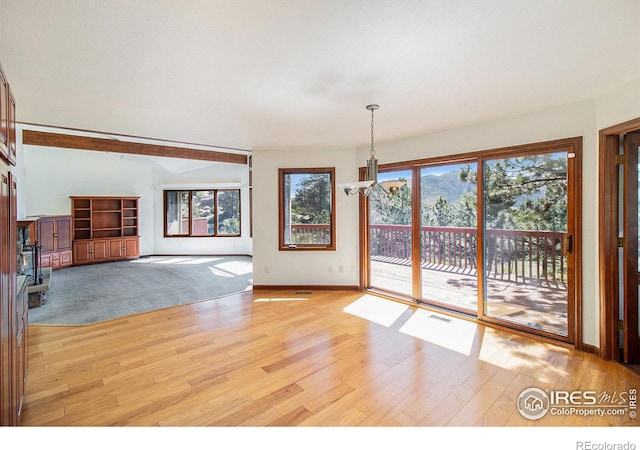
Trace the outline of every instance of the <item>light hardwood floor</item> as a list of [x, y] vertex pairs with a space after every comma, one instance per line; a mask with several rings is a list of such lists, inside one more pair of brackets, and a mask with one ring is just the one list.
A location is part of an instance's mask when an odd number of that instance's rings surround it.
[[640, 377], [616, 362], [605, 362], [592, 355], [458, 319], [447, 320], [432, 312], [355, 291], [314, 291], [310, 293], [259, 290], [81, 327], [29, 326], [29, 368], [22, 426], [596, 426], [638, 426], [638, 420], [625, 416], [548, 415], [537, 421], [522, 418], [515, 405], [522, 390], [534, 386], [546, 390], [589, 390], [621, 393], [640, 388]]

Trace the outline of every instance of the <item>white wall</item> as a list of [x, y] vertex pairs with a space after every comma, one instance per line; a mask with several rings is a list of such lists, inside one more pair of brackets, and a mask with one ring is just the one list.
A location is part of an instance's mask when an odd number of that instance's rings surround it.
[[[185, 164], [178, 160], [163, 161], [165, 166], [155, 163], [153, 159], [142, 156], [26, 145], [20, 145], [18, 153], [19, 157], [16, 169], [18, 176], [18, 217], [45, 215], [71, 214], [70, 196], [139, 196], [140, 236], [140, 255], [165, 254], [252, 254], [252, 241], [249, 233], [248, 166], [233, 164], [203, 164], [207, 167], [175, 173], [165, 167], [181, 167]], [[164, 238], [162, 186], [179, 184], [183, 187], [196, 184], [200, 186], [206, 184], [214, 188], [221, 181], [233, 180], [236, 187], [245, 186], [241, 189], [242, 237], [206, 238]], [[18, 134], [22, 136], [22, 127], [18, 127]]]
[[[343, 192], [336, 192], [336, 251], [278, 251], [278, 168], [289, 168], [336, 167], [336, 185], [357, 180], [357, 166], [355, 156], [355, 149], [321, 149], [272, 150], [262, 149], [253, 151], [254, 209], [254, 243], [253, 264], [255, 285], [328, 285], [355, 286], [359, 285], [359, 252], [358, 197], [352, 196], [347, 197]], [[344, 271], [340, 273], [339, 268], [342, 264]]]
[[631, 120], [640, 117], [640, 78], [634, 81], [618, 88], [605, 95], [602, 96], [597, 99], [597, 130], [599, 130]]

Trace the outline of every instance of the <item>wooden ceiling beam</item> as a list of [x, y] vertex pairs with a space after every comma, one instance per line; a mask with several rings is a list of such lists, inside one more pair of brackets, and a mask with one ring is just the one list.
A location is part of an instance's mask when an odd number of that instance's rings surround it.
[[86, 150], [131, 154], [161, 157], [166, 157], [239, 164], [247, 164], [247, 155], [181, 147], [124, 141], [116, 139], [109, 139], [29, 130], [23, 130], [23, 145], [31, 145]]

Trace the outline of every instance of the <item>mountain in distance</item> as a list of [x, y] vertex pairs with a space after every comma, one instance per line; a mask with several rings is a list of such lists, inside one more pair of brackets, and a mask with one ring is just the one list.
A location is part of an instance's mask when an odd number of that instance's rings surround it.
[[468, 182], [464, 182], [459, 179], [459, 170], [451, 170], [440, 175], [428, 174], [421, 177], [421, 197], [422, 203], [430, 205], [435, 203], [439, 197], [443, 197], [450, 203], [455, 203], [463, 193], [474, 190], [474, 184]]
[[[421, 198], [423, 205], [429, 206], [434, 204], [439, 197], [443, 197], [451, 204], [456, 203], [464, 192], [473, 191], [475, 187], [472, 183], [460, 181], [459, 176], [459, 170], [455, 169], [439, 175], [430, 174], [422, 176], [421, 181], [422, 185]], [[545, 196], [547, 187], [542, 185], [537, 192], [533, 192], [517, 197], [516, 205], [520, 204], [528, 200], [535, 201], [540, 198]]]

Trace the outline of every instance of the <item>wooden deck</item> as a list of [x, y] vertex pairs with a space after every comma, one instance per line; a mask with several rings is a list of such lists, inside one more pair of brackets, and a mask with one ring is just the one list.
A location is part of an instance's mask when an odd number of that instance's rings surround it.
[[[523, 282], [518, 282], [496, 278], [490, 278], [487, 283], [487, 294], [490, 301], [487, 305], [487, 314], [508, 321], [564, 336], [567, 334], [567, 315], [566, 286], [562, 283], [557, 283], [528, 279]], [[463, 309], [472, 314], [477, 314], [478, 302], [477, 275], [475, 269], [455, 269], [435, 266], [422, 269], [422, 288], [423, 300], [437, 302], [456, 309]], [[374, 287], [411, 296], [411, 285], [412, 268], [404, 260], [393, 261], [371, 261], [371, 285]]]

